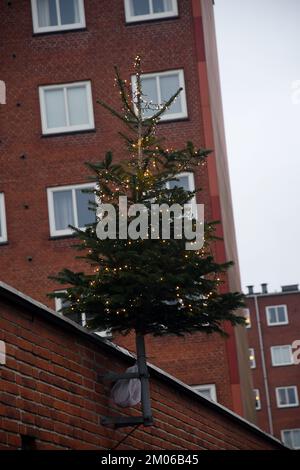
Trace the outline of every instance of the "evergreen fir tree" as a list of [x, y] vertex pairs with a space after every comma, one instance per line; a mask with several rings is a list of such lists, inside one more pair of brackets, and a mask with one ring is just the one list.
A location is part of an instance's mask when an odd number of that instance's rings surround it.
[[[152, 104], [143, 93], [142, 88], [140, 57], [135, 59], [136, 89], [134, 93], [116, 70], [116, 82], [122, 102], [122, 112], [101, 101], [97, 101], [123, 123], [128, 132], [120, 132], [125, 143], [126, 155], [121, 161], [115, 162], [109, 150], [101, 163], [86, 163], [92, 174], [91, 178], [96, 184], [94, 193], [100, 202], [112, 204], [116, 208], [117, 218], [116, 239], [98, 239], [96, 231], [97, 220], [84, 230], [73, 228], [80, 242], [75, 247], [83, 253], [81, 257], [90, 265], [86, 272], [75, 272], [65, 269], [52, 279], [68, 286], [65, 292], [49, 294], [53, 297], [60, 297], [69, 303], [61, 310], [64, 315], [85, 314], [89, 320], [87, 327], [126, 334], [133, 329], [139, 336], [149, 334], [159, 335], [192, 333], [198, 331], [224, 334], [224, 320], [234, 325], [244, 323], [244, 318], [237, 315], [236, 310], [243, 305], [243, 296], [239, 293], [220, 293], [220, 286], [226, 272], [232, 263], [219, 264], [214, 260], [212, 249], [215, 238], [214, 223], [204, 223], [205, 243], [200, 250], [186, 250], [186, 237], [177, 240], [173, 235], [169, 240], [151, 238], [151, 226], [148, 233], [149, 239], [119, 239], [120, 231], [119, 196], [128, 196], [128, 206], [139, 203], [147, 206], [147, 216], [150, 216], [151, 203], [164, 204], [188, 204], [197, 191], [188, 191], [176, 184], [178, 175], [183, 172], [193, 172], [198, 166], [205, 165], [209, 150], [195, 148], [189, 141], [184, 148], [175, 150], [163, 148], [163, 140], [156, 138], [156, 127], [161, 117], [179, 95], [180, 89], [163, 105]], [[170, 211], [171, 232], [174, 236], [175, 219]], [[91, 201], [91, 210], [97, 211], [97, 204]], [[126, 227], [133, 221], [129, 216]], [[160, 229], [162, 220], [160, 215]]]

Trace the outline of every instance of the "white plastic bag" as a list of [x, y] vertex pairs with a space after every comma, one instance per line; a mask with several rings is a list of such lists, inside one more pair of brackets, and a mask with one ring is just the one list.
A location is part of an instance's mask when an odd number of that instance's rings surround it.
[[[130, 379], [121, 379], [117, 381], [114, 385], [111, 390], [111, 397], [116, 404], [122, 407], [129, 407], [137, 405], [141, 400], [141, 384], [140, 379], [136, 378]], [[138, 373], [138, 368], [137, 364], [126, 369], [126, 373]]]

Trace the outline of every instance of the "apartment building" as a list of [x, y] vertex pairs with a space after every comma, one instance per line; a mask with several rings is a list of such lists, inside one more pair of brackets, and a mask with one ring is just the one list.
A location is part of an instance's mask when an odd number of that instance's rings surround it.
[[[205, 215], [208, 220], [220, 220], [217, 234], [224, 238], [213, 247], [217, 261], [233, 260], [235, 265], [228, 274], [223, 290], [240, 291], [240, 283], [224, 132], [212, 0], [17, 0], [2, 3], [1, 12], [0, 50], [1, 54], [0, 79], [6, 83], [7, 103], [0, 106], [0, 249], [1, 280], [54, 309], [55, 305], [45, 294], [59, 288], [48, 278], [64, 268], [79, 269], [82, 265], [71, 248], [75, 241], [69, 223], [82, 227], [90, 221], [91, 214], [87, 209], [87, 195], [80, 190], [87, 187], [87, 173], [83, 162], [100, 160], [106, 150], [111, 149], [119, 160], [123, 156], [123, 148], [118, 136], [118, 122], [96, 103], [97, 98], [103, 98], [116, 108], [120, 105], [114, 86], [113, 67], [118, 65], [124, 78], [131, 80], [134, 56], [140, 54], [143, 62], [144, 84], [154, 101], [164, 101], [181, 85], [184, 91], [159, 125], [158, 131], [174, 149], [191, 140], [195, 145], [213, 149], [207, 165], [182, 182], [202, 188], [198, 201], [205, 204]], [[255, 417], [245, 328], [226, 326], [229, 339], [199, 334], [192, 337], [160, 339], [149, 337], [147, 343], [149, 359], [196, 389], [253, 421]], [[129, 336], [124, 339], [112, 338], [130, 349], [135, 349]]]
[[295, 449], [300, 449], [300, 407], [299, 403], [300, 383], [300, 292], [297, 285], [291, 285], [283, 286], [281, 292], [268, 292], [267, 284], [262, 284], [261, 291], [256, 293], [253, 286], [248, 286], [247, 304], [248, 308], [247, 315], [247, 327], [249, 346], [249, 360], [253, 375], [254, 391], [257, 413], [257, 423], [263, 429], [281, 439], [286, 445]]

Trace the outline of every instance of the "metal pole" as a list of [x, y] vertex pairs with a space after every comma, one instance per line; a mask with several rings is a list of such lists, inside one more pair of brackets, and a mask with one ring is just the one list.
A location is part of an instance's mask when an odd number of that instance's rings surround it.
[[265, 392], [266, 396], [267, 410], [269, 426], [269, 430], [270, 434], [274, 435], [272, 413], [270, 397], [267, 371], [265, 359], [265, 355], [263, 339], [262, 329], [259, 309], [257, 295], [254, 295], [255, 308], [259, 340], [260, 352], [261, 356], [262, 368], [264, 384]]
[[137, 333], [136, 336], [136, 345], [137, 361], [138, 369], [140, 377], [141, 385], [141, 398], [142, 412], [145, 426], [152, 426], [153, 422], [150, 399], [149, 378], [146, 360], [145, 345], [144, 335]]

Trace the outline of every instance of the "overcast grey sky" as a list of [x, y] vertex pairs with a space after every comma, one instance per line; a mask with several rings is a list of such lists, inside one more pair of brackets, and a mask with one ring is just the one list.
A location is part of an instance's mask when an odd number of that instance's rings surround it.
[[226, 135], [240, 264], [243, 287], [253, 283], [258, 290], [261, 282], [268, 282], [270, 290], [280, 290], [280, 285], [300, 283], [300, 88], [300, 0], [215, 0], [215, 11]]

